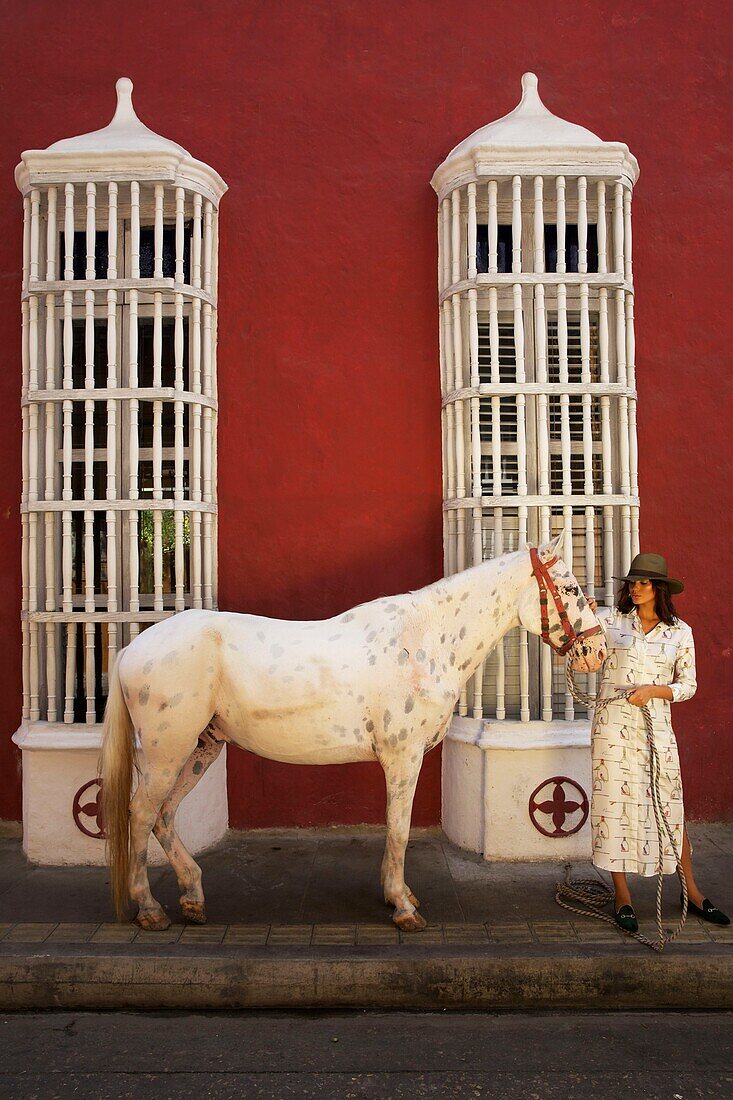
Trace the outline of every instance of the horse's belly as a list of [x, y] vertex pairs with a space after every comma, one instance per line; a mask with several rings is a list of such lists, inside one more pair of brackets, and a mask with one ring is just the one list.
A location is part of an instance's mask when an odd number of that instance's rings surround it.
[[296, 714], [285, 717], [244, 716], [244, 722], [228, 730], [225, 723], [222, 728], [231, 742], [264, 758], [286, 763], [309, 764], [324, 764], [347, 763], [375, 759], [370, 737], [363, 728], [354, 724], [347, 726], [325, 714], [322, 722], [313, 721], [313, 717], [300, 718]]

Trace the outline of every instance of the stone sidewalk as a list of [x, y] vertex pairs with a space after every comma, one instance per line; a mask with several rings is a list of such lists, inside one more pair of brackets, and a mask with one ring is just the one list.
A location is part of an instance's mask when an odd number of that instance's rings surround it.
[[[453, 846], [438, 830], [415, 830], [407, 854], [407, 878], [430, 925], [422, 934], [399, 934], [378, 894], [383, 830], [359, 828], [235, 833], [201, 856], [209, 924], [201, 927], [184, 925], [179, 917], [176, 880], [168, 866], [151, 870], [151, 885], [175, 923], [166, 933], [150, 933], [112, 920], [104, 868], [37, 868], [26, 863], [18, 839], [0, 839], [0, 1007], [227, 1007], [293, 1005], [376, 1005], [398, 1007], [733, 1007], [733, 931], [689, 918], [683, 936], [660, 957], [606, 923], [569, 914], [554, 903], [554, 884], [565, 874], [563, 864], [488, 863]], [[698, 881], [721, 908], [733, 911], [733, 826], [691, 825]], [[636, 905], [643, 931], [653, 936], [655, 879], [634, 882]], [[673, 927], [679, 916], [677, 881], [670, 878], [665, 893], [666, 924]], [[597, 877], [591, 864], [574, 863], [573, 877]]]

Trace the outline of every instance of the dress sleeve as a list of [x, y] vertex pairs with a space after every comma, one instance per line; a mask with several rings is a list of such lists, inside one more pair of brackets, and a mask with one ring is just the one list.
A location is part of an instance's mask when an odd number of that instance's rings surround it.
[[614, 613], [614, 608], [603, 605], [599, 605], [596, 610], [595, 614], [598, 621], [602, 628], [604, 635], [607, 635], [607, 628]]
[[674, 666], [673, 677], [670, 687], [673, 695], [673, 703], [688, 700], [695, 694], [697, 688], [696, 675], [695, 650], [692, 632], [687, 626], [678, 648]]

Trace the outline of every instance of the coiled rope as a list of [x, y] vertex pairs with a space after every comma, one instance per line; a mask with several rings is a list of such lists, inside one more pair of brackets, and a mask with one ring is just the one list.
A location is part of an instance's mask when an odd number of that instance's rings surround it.
[[[657, 832], [659, 861], [657, 875], [656, 908], [657, 940], [652, 940], [640, 933], [622, 929], [626, 934], [658, 952], [680, 935], [686, 922], [688, 905], [688, 891], [680, 855], [669, 823], [662, 810], [659, 787], [660, 762], [655, 743], [653, 721], [647, 704], [641, 707], [649, 751], [650, 787]], [[580, 915], [593, 917], [619, 927], [615, 918], [599, 911], [615, 898], [614, 889], [598, 879], [569, 879], [570, 865], [567, 864], [565, 882], [557, 882], [555, 900], [562, 908]], [[681, 883], [683, 899], [681, 918], [673, 932], [666, 932], [663, 925], [662, 906], [663, 882], [663, 844], [665, 833], [671, 845]], [[576, 684], [569, 660], [565, 669], [568, 688], [574, 699], [581, 704], [602, 709], [612, 703], [629, 699], [635, 689], [621, 690], [605, 699], [600, 699], [583, 692]]]

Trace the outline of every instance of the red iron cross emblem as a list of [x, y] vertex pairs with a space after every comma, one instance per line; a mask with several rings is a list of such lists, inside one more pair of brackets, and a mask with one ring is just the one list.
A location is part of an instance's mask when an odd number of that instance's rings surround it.
[[[100, 800], [102, 780], [97, 778], [87, 783], [78, 790], [74, 797], [72, 809], [75, 824], [80, 831], [91, 838], [98, 839], [105, 837], [103, 825]], [[84, 817], [94, 823], [93, 827], [85, 824]], [[88, 801], [84, 799], [87, 794], [91, 795], [94, 790], [94, 797]]]
[[[561, 776], [555, 776], [541, 783], [530, 795], [528, 808], [530, 818], [535, 828], [545, 836], [553, 838], [571, 836], [580, 830], [588, 818], [589, 808], [588, 798], [582, 787], [570, 778]], [[553, 827], [552, 831], [538, 820], [538, 815], [550, 816]], [[580, 812], [580, 817], [572, 827], [564, 828], [567, 817], [573, 817]], [[566, 788], [570, 789], [571, 798], [566, 795]]]

